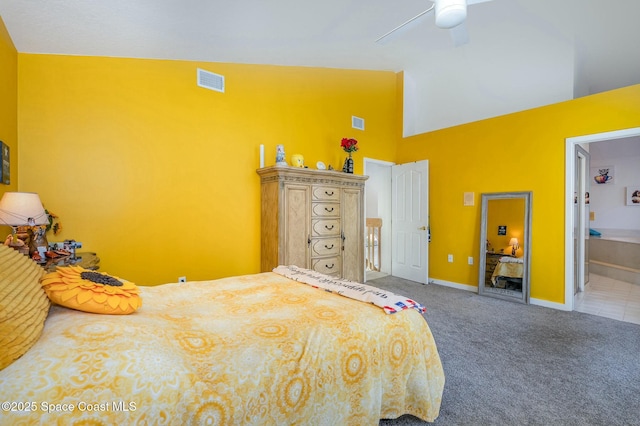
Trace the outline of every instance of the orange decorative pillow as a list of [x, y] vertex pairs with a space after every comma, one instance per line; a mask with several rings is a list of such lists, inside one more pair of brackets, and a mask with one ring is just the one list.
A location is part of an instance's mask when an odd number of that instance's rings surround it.
[[86, 312], [101, 314], [130, 314], [137, 310], [142, 304], [138, 287], [132, 283], [105, 273], [87, 270], [79, 266], [69, 266], [65, 267], [58, 267], [55, 272], [47, 273], [40, 282], [51, 301], [62, 306]]

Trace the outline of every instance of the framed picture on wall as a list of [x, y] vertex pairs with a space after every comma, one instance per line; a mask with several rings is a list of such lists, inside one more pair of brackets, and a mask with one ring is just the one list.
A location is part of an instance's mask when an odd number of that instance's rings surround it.
[[599, 166], [591, 168], [592, 184], [594, 183], [597, 185], [611, 185], [615, 183], [615, 166]]
[[0, 167], [0, 183], [8, 185], [10, 184], [10, 150], [8, 146], [1, 141], [0, 142], [0, 162], [1, 160]]
[[639, 206], [640, 206], [640, 184], [632, 186], [627, 186], [626, 189], [626, 205]]

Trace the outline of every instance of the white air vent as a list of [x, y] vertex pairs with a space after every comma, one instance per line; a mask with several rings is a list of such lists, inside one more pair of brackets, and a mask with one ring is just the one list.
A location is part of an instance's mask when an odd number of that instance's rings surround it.
[[365, 124], [364, 119], [359, 117], [353, 116], [352, 117], [352, 127], [359, 130], [364, 130]]
[[212, 90], [224, 93], [225, 89], [225, 80], [224, 76], [197, 68], [197, 82], [198, 86]]

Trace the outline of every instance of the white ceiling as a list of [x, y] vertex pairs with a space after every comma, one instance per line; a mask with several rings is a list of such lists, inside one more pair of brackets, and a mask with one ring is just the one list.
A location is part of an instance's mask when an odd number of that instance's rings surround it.
[[[426, 74], [434, 67], [440, 68], [449, 61], [459, 64], [462, 55], [474, 64], [481, 57], [484, 74], [492, 66], [506, 92], [516, 83], [522, 85], [522, 67], [510, 69], [510, 58], [529, 57], [530, 84], [548, 85], [535, 79], [536, 75], [556, 72], [558, 60], [572, 77], [575, 94], [585, 95], [640, 83], [640, 57], [637, 46], [640, 42], [640, 0], [497, 0], [469, 6], [467, 23], [471, 43], [454, 49], [447, 30], [438, 29], [431, 18], [387, 44], [374, 43], [377, 38], [406, 20], [431, 6], [429, 0], [269, 0], [0, 0], [0, 13], [18, 51], [22, 53], [36, 53], [170, 59], [216, 62], [291, 65], [394, 71], [413, 69], [415, 74]], [[472, 75], [474, 66], [463, 71]]]
[[626, 158], [640, 158], [640, 137], [630, 137], [621, 139], [591, 143], [587, 146], [590, 154], [592, 163], [602, 164], [613, 159]]

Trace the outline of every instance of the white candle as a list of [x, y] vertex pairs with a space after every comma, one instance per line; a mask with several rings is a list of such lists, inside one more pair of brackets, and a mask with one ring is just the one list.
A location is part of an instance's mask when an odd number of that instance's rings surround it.
[[260, 146], [260, 168], [263, 168], [265, 164], [264, 161], [264, 146], [262, 143]]

